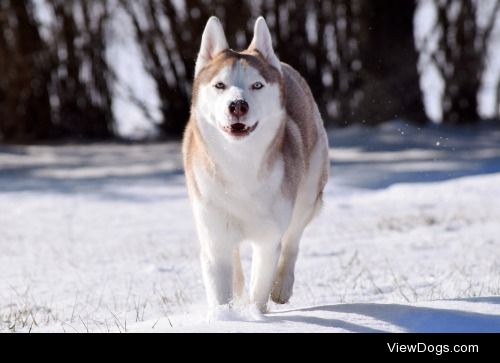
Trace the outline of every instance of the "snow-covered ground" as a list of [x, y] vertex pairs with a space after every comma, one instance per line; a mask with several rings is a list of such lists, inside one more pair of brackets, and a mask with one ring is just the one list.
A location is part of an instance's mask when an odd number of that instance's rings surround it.
[[[204, 314], [204, 294], [198, 261], [198, 247], [185, 189], [178, 144], [46, 146], [14, 147], [0, 145], [0, 331], [64, 331], [68, 332], [147, 331], [242, 331], [367, 332], [390, 331], [500, 331], [500, 128], [485, 127], [459, 130], [436, 128], [419, 129], [399, 122], [374, 129], [354, 128], [331, 131], [332, 176], [327, 188], [325, 209], [305, 233], [297, 269], [295, 294], [289, 306], [272, 306], [273, 313], [258, 322], [238, 321], [206, 325]], [[248, 248], [243, 257], [248, 274], [250, 256]]]

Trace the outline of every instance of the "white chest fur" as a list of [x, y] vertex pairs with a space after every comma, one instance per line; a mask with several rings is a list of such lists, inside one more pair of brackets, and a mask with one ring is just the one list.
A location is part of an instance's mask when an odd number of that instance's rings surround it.
[[283, 161], [279, 159], [271, 166], [263, 165], [264, 161], [263, 152], [258, 152], [254, 149], [252, 153], [245, 153], [241, 145], [230, 145], [224, 149], [214, 158], [215, 172], [201, 167], [194, 170], [201, 198], [198, 202], [223, 212], [225, 217], [237, 220], [242, 227], [245, 237], [250, 239], [262, 233], [270, 233], [283, 234], [289, 224], [293, 209], [293, 201], [287, 199], [284, 195], [281, 187], [284, 175]]

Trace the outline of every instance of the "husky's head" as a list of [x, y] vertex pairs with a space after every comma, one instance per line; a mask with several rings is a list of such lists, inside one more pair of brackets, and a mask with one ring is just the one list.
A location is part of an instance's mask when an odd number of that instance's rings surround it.
[[274, 52], [270, 33], [265, 20], [261, 17], [256, 21], [254, 38], [248, 49], [242, 52], [237, 52], [230, 50], [221, 24], [215, 16], [208, 21], [202, 39], [201, 49], [196, 63], [195, 80], [193, 90], [193, 109], [202, 128], [213, 134], [223, 135], [225, 139], [233, 141], [250, 139], [250, 135], [263, 133], [272, 134], [276, 132], [282, 119], [283, 105], [282, 85], [283, 81], [281, 64]]

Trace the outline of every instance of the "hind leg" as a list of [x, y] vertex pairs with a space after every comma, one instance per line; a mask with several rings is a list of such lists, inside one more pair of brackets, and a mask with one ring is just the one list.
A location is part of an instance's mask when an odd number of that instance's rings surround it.
[[294, 272], [298, 254], [300, 240], [302, 236], [302, 230], [300, 231], [295, 231], [287, 234], [283, 241], [282, 251], [279, 259], [278, 268], [271, 295], [273, 301], [278, 304], [287, 304], [292, 295], [294, 282]]
[[280, 256], [276, 278], [273, 287], [271, 295], [272, 300], [278, 304], [284, 304], [288, 303], [293, 293], [294, 277], [294, 272], [299, 250], [299, 245], [304, 231], [306, 227], [310, 222], [319, 212], [322, 206], [322, 194], [321, 192], [310, 208], [304, 209], [308, 212], [299, 212], [294, 216], [292, 224], [283, 239], [282, 251]]

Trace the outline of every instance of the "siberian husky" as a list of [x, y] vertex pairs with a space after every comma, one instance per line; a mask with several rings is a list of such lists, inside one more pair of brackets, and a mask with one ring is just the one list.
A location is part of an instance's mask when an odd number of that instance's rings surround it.
[[287, 303], [292, 295], [294, 272], [301, 237], [305, 228], [321, 207], [323, 190], [329, 174], [328, 141], [320, 114], [306, 81], [290, 66], [279, 61], [274, 51], [268, 26], [262, 17], [256, 21], [253, 40], [247, 50], [240, 52], [230, 50], [221, 23], [213, 16], [207, 23], [195, 69], [192, 100], [191, 116], [184, 136], [183, 149], [184, 164], [189, 194], [201, 247], [202, 272], [212, 319], [223, 319], [232, 308], [233, 302], [243, 295], [244, 279], [239, 252], [242, 241], [251, 241], [253, 253], [249, 301], [262, 313], [266, 313], [269, 297], [278, 304]]

